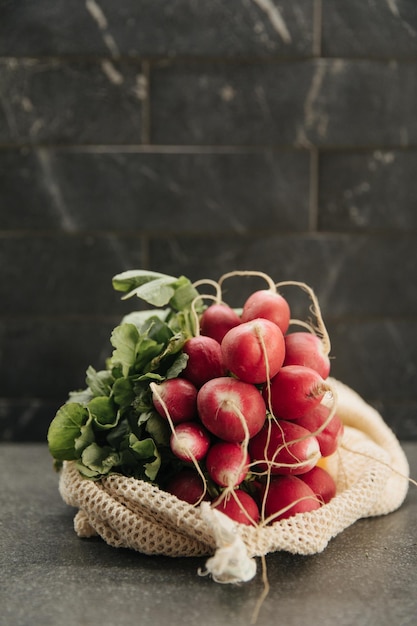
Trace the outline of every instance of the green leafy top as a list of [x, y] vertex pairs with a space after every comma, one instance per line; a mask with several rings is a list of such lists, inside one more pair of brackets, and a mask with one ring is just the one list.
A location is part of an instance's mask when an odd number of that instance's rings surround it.
[[150, 382], [177, 376], [186, 365], [187, 356], [181, 351], [185, 341], [194, 334], [196, 312], [201, 311], [201, 302], [193, 312], [192, 305], [199, 294], [186, 277], [179, 278], [142, 270], [132, 270], [113, 277], [113, 288], [124, 293], [123, 299], [136, 296], [156, 308], [129, 313], [112, 331], [110, 340], [113, 350], [103, 370], [97, 371], [90, 365], [86, 372], [86, 389], [69, 393], [69, 399], [57, 412], [48, 429], [48, 446], [57, 466], [66, 460], [75, 461], [81, 474], [90, 479], [97, 479], [111, 472], [117, 472], [153, 482], [179, 460], [174, 459], [169, 449], [169, 425], [154, 409], [151, 397]]
[[113, 277], [112, 282], [114, 289], [126, 293], [121, 299], [126, 299], [135, 296], [135, 295], [148, 303], [157, 307], [162, 307], [167, 305], [176, 311], [180, 311], [190, 305], [198, 293], [187, 278], [183, 276], [176, 278], [171, 276], [143, 270], [129, 270]]

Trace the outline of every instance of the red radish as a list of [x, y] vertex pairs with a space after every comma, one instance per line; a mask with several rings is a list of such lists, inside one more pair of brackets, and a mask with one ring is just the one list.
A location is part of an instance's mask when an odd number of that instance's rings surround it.
[[300, 418], [296, 420], [296, 423], [306, 428], [315, 435], [319, 443], [321, 453], [324, 457], [329, 456], [337, 450], [343, 435], [344, 429], [343, 423], [337, 414], [333, 415], [325, 427], [320, 432], [316, 432], [324, 425], [330, 414], [330, 409], [323, 404], [318, 404], [310, 409]]
[[212, 504], [213, 508], [218, 510], [225, 514], [236, 522], [248, 525], [255, 525], [259, 522], [260, 514], [258, 506], [253, 498], [246, 492], [240, 489], [236, 489], [228, 498], [219, 499]]
[[[270, 390], [271, 410], [276, 417], [287, 420], [295, 420], [301, 418], [307, 410], [316, 405], [319, 404], [328, 388], [325, 382], [317, 371], [301, 365], [288, 365], [282, 367], [277, 374], [271, 381]], [[265, 385], [264, 393], [264, 397], [268, 405], [268, 389]]]
[[244, 304], [241, 317], [243, 323], [258, 318], [264, 318], [269, 320], [276, 324], [281, 330], [284, 335], [287, 332], [290, 321], [290, 308], [286, 299], [278, 293], [268, 289], [256, 291], [249, 296]]
[[197, 388], [189, 380], [181, 378], [168, 379], [153, 388], [152, 393], [152, 400], [155, 408], [162, 417], [167, 417], [166, 411], [174, 424], [192, 420], [197, 414]]
[[293, 332], [285, 336], [285, 353], [284, 366], [289, 365], [301, 365], [309, 367], [315, 370], [321, 375], [323, 379], [327, 378], [330, 372], [330, 360], [328, 355], [325, 351], [324, 344], [318, 336], [309, 332]]
[[248, 449], [252, 462], [256, 463], [256, 471], [267, 472], [269, 467], [272, 474], [301, 474], [313, 468], [321, 457], [320, 449], [317, 439], [306, 429], [293, 422], [282, 420], [268, 420], [260, 432], [249, 441]]
[[198, 413], [203, 424], [210, 432], [226, 442], [242, 442], [247, 436], [252, 437], [261, 430], [266, 418], [266, 405], [259, 390], [253, 385], [236, 379], [232, 377], [225, 376], [210, 380], [203, 385], [197, 394], [197, 403]]
[[207, 453], [211, 442], [209, 434], [203, 426], [196, 422], [182, 422], [176, 426], [170, 438], [170, 447], [175, 456], [184, 461], [199, 461], [204, 458]]
[[205, 463], [208, 474], [213, 481], [218, 485], [222, 487], [234, 487], [240, 484], [245, 478], [249, 470], [250, 460], [248, 452], [238, 443], [226, 442], [222, 441], [211, 446], [207, 454]]
[[182, 469], [177, 473], [171, 477], [165, 487], [165, 491], [174, 495], [181, 500], [193, 505], [200, 501], [202, 498], [207, 500], [208, 496], [204, 494], [204, 486], [202, 478], [195, 469], [186, 467]]
[[211, 337], [220, 343], [225, 335], [228, 331], [241, 323], [241, 320], [236, 311], [229, 306], [224, 304], [213, 304], [204, 311], [200, 319], [200, 332], [202, 335]]
[[296, 476], [277, 476], [272, 478], [267, 490], [265, 497], [265, 513], [266, 519], [273, 515], [272, 522], [287, 518], [299, 513], [303, 513], [319, 509], [321, 505], [311, 488], [300, 478]]
[[318, 466], [316, 466], [308, 472], [298, 477], [309, 486], [321, 502], [325, 504], [329, 502], [336, 494], [337, 487], [335, 482], [331, 475], [324, 469]]
[[186, 367], [182, 372], [182, 376], [189, 380], [198, 388], [210, 379], [224, 375], [226, 372], [223, 362], [221, 349], [219, 343], [213, 338], [206, 336], [200, 336], [196, 337], [192, 337], [186, 341], [183, 347], [183, 352], [188, 355], [188, 359]]
[[225, 336], [221, 344], [224, 366], [242, 381], [255, 384], [263, 383], [277, 374], [283, 363], [285, 354], [285, 344], [284, 337], [280, 329], [271, 321], [262, 318], [258, 318], [239, 325], [229, 331]]

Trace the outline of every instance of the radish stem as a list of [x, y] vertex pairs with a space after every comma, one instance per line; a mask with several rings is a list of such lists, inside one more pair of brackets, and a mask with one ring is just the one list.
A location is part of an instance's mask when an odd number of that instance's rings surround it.
[[243, 270], [245, 271], [235, 271], [226, 273], [221, 276], [218, 283], [221, 287], [225, 279], [233, 277], [240, 276], [256, 276], [264, 279], [267, 283], [269, 288], [272, 292], [276, 292], [276, 287], [274, 282], [270, 276], [263, 272], [257, 271]]
[[296, 281], [281, 281], [275, 285], [277, 289], [282, 286], [298, 286], [307, 293], [312, 301], [312, 312], [316, 318], [319, 335], [323, 343], [323, 347], [326, 355], [330, 354], [331, 345], [330, 338], [322, 316], [320, 306], [316, 295], [311, 287], [304, 282]]

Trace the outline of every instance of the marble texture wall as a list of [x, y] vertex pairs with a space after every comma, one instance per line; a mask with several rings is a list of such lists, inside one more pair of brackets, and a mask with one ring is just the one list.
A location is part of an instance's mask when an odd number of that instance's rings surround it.
[[[62, 0], [0, 0], [0, 440], [44, 440], [49, 422], [69, 391], [83, 386], [86, 366], [101, 367], [110, 350], [109, 332], [132, 307], [111, 290], [111, 276], [126, 269], [141, 268], [198, 278], [215, 278], [232, 269], [258, 269], [280, 280], [305, 280], [316, 290], [332, 340], [333, 375], [352, 386], [379, 410], [401, 438], [417, 438], [417, 3], [413, 0], [232, 0], [223, 3], [200, 0], [81, 0], [69, 3]], [[252, 283], [231, 286], [230, 297], [237, 305]], [[293, 306], [302, 316], [304, 303], [298, 300]]]

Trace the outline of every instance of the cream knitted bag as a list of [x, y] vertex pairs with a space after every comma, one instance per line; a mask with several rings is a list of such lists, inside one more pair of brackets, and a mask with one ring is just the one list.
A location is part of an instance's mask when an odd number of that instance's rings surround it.
[[235, 582], [248, 580], [254, 576], [256, 569], [254, 557], [277, 551], [286, 551], [305, 555], [321, 552], [333, 538], [358, 519], [390, 513], [403, 504], [408, 488], [409, 466], [399, 441], [378, 412], [349, 387], [334, 379], [329, 379], [337, 395], [337, 412], [345, 427], [343, 439], [338, 450], [329, 461], [328, 470], [336, 480], [337, 494], [329, 503], [314, 511], [295, 515], [267, 526], [254, 527], [235, 523], [204, 501], [199, 507], [194, 507], [146, 482], [116, 474], [94, 481], [81, 477], [73, 462], [65, 462], [60, 477], [59, 490], [66, 503], [79, 509], [74, 520], [75, 531], [79, 537], [101, 536], [110, 546], [130, 548], [149, 555], [186, 556], [209, 556], [205, 569], [217, 582]]

